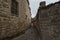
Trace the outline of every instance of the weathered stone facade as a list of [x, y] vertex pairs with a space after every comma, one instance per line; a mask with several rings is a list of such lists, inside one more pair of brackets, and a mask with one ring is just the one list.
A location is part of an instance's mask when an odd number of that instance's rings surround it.
[[40, 3], [40, 8], [39, 6], [38, 12], [36, 16], [36, 20], [37, 26], [40, 32], [41, 38], [41, 40], [60, 40], [60, 1], [52, 4], [47, 5], [46, 7], [45, 2], [46, 1]]
[[8, 38], [14, 35], [19, 33], [28, 28], [31, 22], [31, 15], [29, 6], [28, 1], [29, 0], [0, 0], [0, 40], [5, 39], [3, 38]]

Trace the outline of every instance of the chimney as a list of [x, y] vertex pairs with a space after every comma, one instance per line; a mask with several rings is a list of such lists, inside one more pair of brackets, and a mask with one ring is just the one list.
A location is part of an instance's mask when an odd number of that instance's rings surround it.
[[40, 7], [45, 7], [46, 6], [46, 2], [45, 1], [41, 1], [43, 2], [40, 2]]

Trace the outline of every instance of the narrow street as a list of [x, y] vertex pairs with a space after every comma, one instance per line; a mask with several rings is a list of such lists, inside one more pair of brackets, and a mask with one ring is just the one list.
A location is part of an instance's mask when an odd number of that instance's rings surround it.
[[23, 34], [11, 40], [39, 40], [38, 34], [35, 28], [32, 27], [30, 28]]

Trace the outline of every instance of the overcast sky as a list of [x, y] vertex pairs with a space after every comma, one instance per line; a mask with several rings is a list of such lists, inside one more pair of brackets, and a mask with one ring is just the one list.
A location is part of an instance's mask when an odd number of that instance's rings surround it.
[[53, 3], [58, 1], [60, 0], [29, 0], [31, 9], [32, 16], [33, 18], [36, 14], [39, 6], [39, 4], [41, 1], [46, 1], [46, 3], [47, 5], [51, 3]]

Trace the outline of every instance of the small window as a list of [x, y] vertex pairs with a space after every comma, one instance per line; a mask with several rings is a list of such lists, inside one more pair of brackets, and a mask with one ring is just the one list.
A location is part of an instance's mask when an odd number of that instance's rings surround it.
[[27, 16], [26, 14], [26, 18], [27, 20]]
[[11, 3], [11, 12], [12, 16], [18, 16], [18, 2], [16, 0], [12, 0]]

